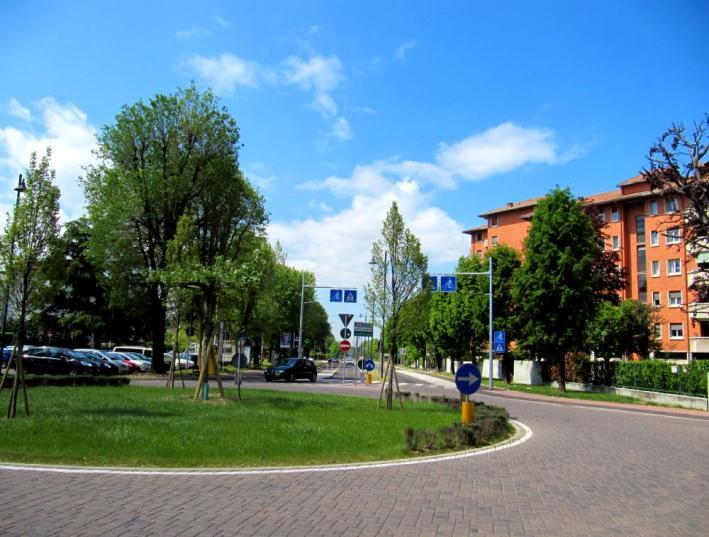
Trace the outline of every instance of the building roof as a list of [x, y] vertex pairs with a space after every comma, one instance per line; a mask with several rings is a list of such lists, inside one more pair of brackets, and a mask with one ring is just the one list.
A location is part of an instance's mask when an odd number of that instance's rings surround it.
[[494, 209], [486, 212], [479, 215], [481, 217], [491, 216], [492, 215], [520, 209], [525, 208], [533, 207], [544, 197], [537, 197], [518, 202], [508, 202], [505, 206]]
[[646, 179], [642, 176], [644, 175], [639, 175], [632, 178], [626, 180], [620, 183], [618, 186], [621, 187], [639, 183], [646, 182]]
[[483, 224], [478, 226], [462, 231], [464, 232], [461, 233], [468, 234], [473, 234], [474, 232], [481, 231], [486, 231], [487, 229], [487, 224]]

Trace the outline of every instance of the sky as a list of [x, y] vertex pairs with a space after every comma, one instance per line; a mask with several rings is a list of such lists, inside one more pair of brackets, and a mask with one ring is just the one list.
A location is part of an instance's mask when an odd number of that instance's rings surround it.
[[[91, 160], [96, 132], [111, 124], [122, 106], [194, 83], [201, 88], [211, 88], [239, 123], [241, 137], [240, 167], [263, 194], [270, 217], [268, 236], [283, 245], [289, 265], [315, 272], [318, 285], [363, 289], [369, 278], [371, 244], [380, 237], [382, 222], [393, 200], [398, 203], [407, 225], [420, 240], [432, 272], [450, 272], [468, 251], [469, 237], [461, 232], [484, 222], [477, 215], [510, 202], [542, 195], [559, 184], [580, 196], [606, 191], [643, 169], [649, 147], [674, 121], [691, 125], [709, 111], [708, 2], [702, 0], [654, 1], [398, 1], [278, 2], [200, 1], [0, 1], [0, 212], [7, 213], [14, 202], [17, 177], [27, 167], [31, 151], [52, 147], [64, 222], [84, 214], [84, 197], [78, 178]], [[341, 327], [337, 312], [367, 315], [360, 301], [356, 306], [328, 303], [327, 289], [317, 293], [328, 309], [336, 333]]]

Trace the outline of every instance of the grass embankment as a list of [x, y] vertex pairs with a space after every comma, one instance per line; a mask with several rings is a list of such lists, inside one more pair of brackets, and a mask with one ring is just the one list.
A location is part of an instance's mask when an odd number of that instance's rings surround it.
[[[243, 402], [211, 400], [207, 402], [192, 402], [192, 390], [136, 387], [40, 387], [30, 389], [30, 417], [23, 417], [21, 408], [15, 420], [0, 419], [0, 461], [82, 465], [155, 467], [237, 467], [320, 464], [378, 460], [411, 456], [406, 447], [404, 432], [407, 428], [432, 429], [453, 425], [460, 415], [445, 405], [434, 403], [407, 403], [403, 412], [376, 410], [376, 400], [315, 394], [277, 392], [262, 390], [242, 390]], [[0, 409], [7, 407], [8, 391], [0, 392]], [[227, 390], [228, 395], [234, 397], [234, 390]]]
[[[635, 404], [655, 406], [664, 406], [653, 402], [649, 402], [638, 398], [607, 393], [601, 393], [574, 391], [567, 389], [564, 393], [554, 386], [534, 386], [519, 384], [507, 384], [501, 380], [493, 380], [493, 385], [495, 389], [515, 391], [546, 396], [550, 396], [581, 400], [589, 400], [616, 403]], [[435, 376], [452, 380], [454, 379], [454, 375], [448, 372], [435, 372], [427, 371], [426, 373]], [[482, 383], [483, 388], [489, 385], [489, 379], [483, 376]], [[417, 371], [415, 368], [411, 371]]]

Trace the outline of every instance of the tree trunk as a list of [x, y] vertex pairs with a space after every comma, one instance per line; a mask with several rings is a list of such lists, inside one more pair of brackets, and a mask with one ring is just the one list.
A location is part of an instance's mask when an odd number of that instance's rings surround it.
[[150, 285], [149, 290], [150, 309], [151, 319], [152, 343], [153, 356], [152, 357], [152, 370], [157, 373], [162, 373], [166, 372], [166, 365], [164, 359], [164, 344], [166, 333], [166, 309], [164, 305], [163, 299], [160, 295], [160, 288], [156, 285]]
[[201, 345], [199, 357], [200, 370], [200, 374], [193, 398], [195, 400], [199, 399], [202, 387], [207, 381], [210, 362], [214, 368], [217, 376], [217, 381], [221, 398], [225, 397], [221, 380], [217, 366], [215, 353], [213, 351], [214, 321], [216, 310], [216, 292], [212, 289], [204, 289], [202, 308], [202, 332]]
[[562, 393], [566, 391], [565, 380], [566, 372], [565, 353], [559, 361], [559, 376], [558, 381], [559, 385], [559, 389]]

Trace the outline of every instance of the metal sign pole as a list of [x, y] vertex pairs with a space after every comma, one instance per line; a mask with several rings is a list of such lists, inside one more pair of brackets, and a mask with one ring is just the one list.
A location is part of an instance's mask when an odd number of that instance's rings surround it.
[[493, 259], [491, 255], [489, 258], [489, 389], [493, 391], [493, 317]]
[[303, 347], [302, 342], [303, 328], [304, 306], [304, 291], [305, 287], [304, 276], [304, 272], [301, 273], [302, 278], [301, 285], [300, 315], [299, 324], [298, 354], [299, 359], [303, 357]]

